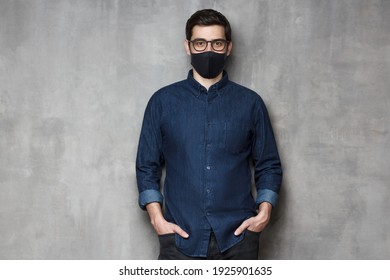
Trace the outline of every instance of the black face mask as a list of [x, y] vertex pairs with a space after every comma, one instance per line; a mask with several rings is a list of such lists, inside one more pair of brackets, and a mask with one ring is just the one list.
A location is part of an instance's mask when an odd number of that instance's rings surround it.
[[227, 56], [226, 53], [219, 53], [208, 51], [209, 52], [195, 53], [191, 53], [191, 63], [197, 73], [204, 78], [208, 79], [212, 79], [218, 76], [222, 72], [225, 65], [226, 60]]

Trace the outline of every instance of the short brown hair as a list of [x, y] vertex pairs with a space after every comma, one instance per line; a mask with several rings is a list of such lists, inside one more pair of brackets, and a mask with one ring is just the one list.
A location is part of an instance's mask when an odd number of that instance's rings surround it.
[[226, 40], [231, 41], [231, 29], [230, 24], [226, 17], [224, 15], [217, 11], [210, 9], [204, 9], [196, 12], [187, 20], [186, 27], [186, 36], [187, 40], [191, 40], [192, 32], [193, 27], [196, 25], [204, 26], [219, 25], [223, 26], [225, 30], [225, 34]]

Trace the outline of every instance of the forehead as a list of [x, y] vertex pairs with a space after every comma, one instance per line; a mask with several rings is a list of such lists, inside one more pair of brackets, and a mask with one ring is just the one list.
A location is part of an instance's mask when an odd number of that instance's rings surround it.
[[200, 38], [208, 40], [219, 39], [225, 39], [225, 31], [223, 26], [219, 25], [203, 26], [199, 25], [195, 25], [192, 30], [192, 38], [190, 39], [196, 39]]

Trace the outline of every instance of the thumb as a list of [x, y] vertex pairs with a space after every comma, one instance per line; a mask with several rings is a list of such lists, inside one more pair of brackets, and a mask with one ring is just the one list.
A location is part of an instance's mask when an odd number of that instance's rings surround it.
[[238, 236], [244, 232], [249, 226], [247, 222], [245, 220], [236, 230], [234, 233], [234, 235]]
[[174, 229], [174, 232], [178, 234], [182, 237], [184, 238], [188, 238], [189, 236], [189, 234], [187, 233], [177, 225], [176, 225]]

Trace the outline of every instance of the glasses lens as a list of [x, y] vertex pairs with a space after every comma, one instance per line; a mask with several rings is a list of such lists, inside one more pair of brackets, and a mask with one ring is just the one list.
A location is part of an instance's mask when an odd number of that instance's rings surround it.
[[194, 49], [197, 51], [202, 51], [206, 49], [207, 47], [207, 42], [206, 40], [198, 39], [193, 41], [192, 41]]
[[226, 41], [224, 40], [215, 40], [213, 41], [212, 42], [212, 48], [216, 51], [221, 51], [225, 49], [226, 45]]

